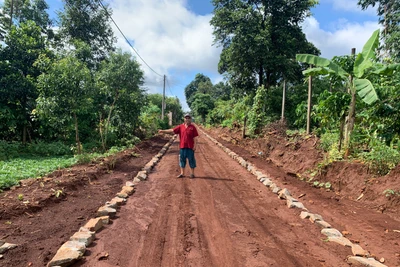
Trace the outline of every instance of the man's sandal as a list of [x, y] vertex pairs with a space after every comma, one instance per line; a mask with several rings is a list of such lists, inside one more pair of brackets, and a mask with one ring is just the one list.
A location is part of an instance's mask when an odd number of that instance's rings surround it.
[[179, 178], [183, 178], [185, 176], [182, 174], [180, 174], [176, 177]]
[[194, 174], [190, 174], [190, 178], [194, 178], [196, 176]]

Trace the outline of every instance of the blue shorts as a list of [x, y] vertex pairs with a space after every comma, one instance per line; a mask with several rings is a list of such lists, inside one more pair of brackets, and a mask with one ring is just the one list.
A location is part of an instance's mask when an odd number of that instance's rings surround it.
[[194, 168], [196, 167], [196, 163], [193, 150], [189, 148], [182, 148], [180, 149], [179, 160], [179, 164], [181, 168], [185, 168], [186, 164], [186, 159], [188, 159], [190, 168]]

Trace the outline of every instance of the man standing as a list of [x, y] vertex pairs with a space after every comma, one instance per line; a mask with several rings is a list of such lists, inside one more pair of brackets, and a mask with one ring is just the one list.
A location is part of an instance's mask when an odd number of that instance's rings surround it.
[[159, 133], [172, 134], [178, 134], [180, 138], [180, 147], [179, 162], [181, 173], [176, 177], [180, 178], [184, 177], [184, 171], [186, 164], [186, 160], [188, 160], [191, 171], [190, 178], [194, 178], [194, 168], [196, 167], [196, 163], [194, 153], [196, 149], [197, 142], [196, 138], [198, 135], [197, 129], [191, 122], [192, 119], [190, 114], [186, 114], [184, 117], [184, 123], [172, 129], [164, 130], [159, 130]]

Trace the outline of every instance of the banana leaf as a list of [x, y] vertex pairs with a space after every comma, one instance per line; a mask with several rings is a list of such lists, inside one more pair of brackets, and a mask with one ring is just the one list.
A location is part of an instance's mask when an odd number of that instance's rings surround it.
[[345, 71], [338, 65], [325, 58], [309, 54], [297, 54], [295, 59], [301, 62], [306, 63], [317, 66], [318, 67], [324, 67], [331, 70], [331, 71], [344, 79], [348, 77], [350, 75]]
[[371, 82], [367, 79], [362, 79], [354, 78], [353, 84], [356, 91], [363, 101], [368, 104], [372, 104], [373, 103], [379, 99], [374, 87]]
[[375, 31], [374, 31], [370, 38], [369, 39], [365, 44], [362, 51], [357, 57], [354, 64], [354, 75], [359, 78], [363, 77], [364, 74], [366, 69], [370, 68], [373, 64], [372, 59], [373, 61], [376, 57], [376, 56], [375, 52], [379, 45], [379, 34], [380, 30], [379, 29]]

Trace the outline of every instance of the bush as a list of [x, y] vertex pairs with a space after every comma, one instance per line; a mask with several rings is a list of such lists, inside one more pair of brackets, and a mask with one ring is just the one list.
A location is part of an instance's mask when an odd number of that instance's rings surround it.
[[400, 162], [400, 151], [394, 148], [393, 149], [393, 145], [387, 146], [384, 140], [375, 136], [374, 135], [371, 139], [369, 146], [371, 151], [361, 153], [361, 156], [366, 162], [369, 166], [369, 168], [373, 174], [380, 175], [385, 175], [389, 173], [391, 169], [397, 166]]
[[26, 153], [39, 156], [55, 156], [72, 155], [72, 152], [69, 146], [59, 141], [51, 143], [39, 142], [35, 144], [34, 143], [26, 145]]
[[28, 155], [31, 156], [57, 156], [72, 155], [73, 153], [68, 145], [61, 142], [46, 143], [41, 141], [34, 143], [23, 144], [18, 142], [8, 142], [0, 140], [0, 160], [8, 160], [19, 157]]
[[331, 149], [332, 145], [337, 144], [338, 144], [339, 140], [339, 133], [337, 132], [327, 132], [323, 134], [322, 134], [320, 138], [320, 148], [327, 152]]

